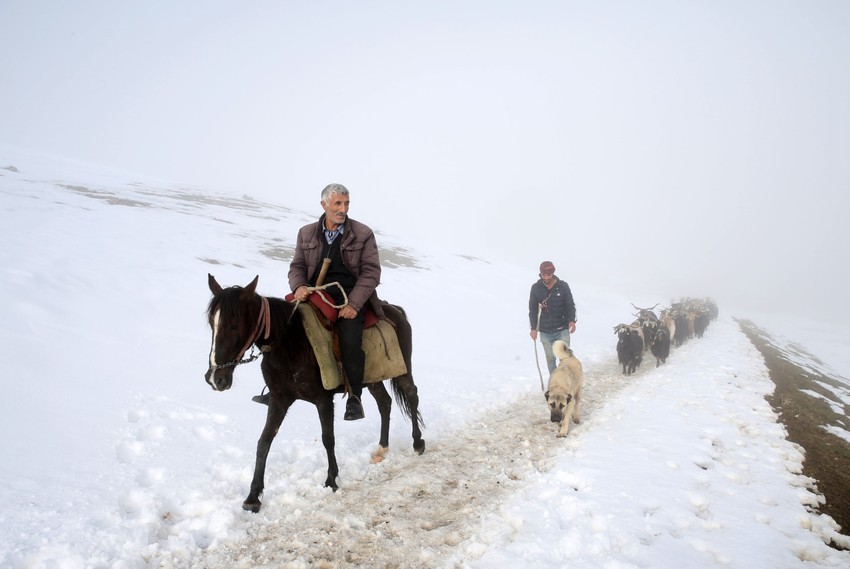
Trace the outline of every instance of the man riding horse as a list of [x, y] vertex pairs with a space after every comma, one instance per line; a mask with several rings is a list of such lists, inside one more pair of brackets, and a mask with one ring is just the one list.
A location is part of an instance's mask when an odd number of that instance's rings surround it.
[[[349, 190], [340, 184], [330, 184], [323, 189], [320, 202], [324, 212], [318, 221], [302, 227], [298, 232], [295, 253], [287, 276], [296, 301], [306, 301], [311, 293], [308, 287], [316, 287], [324, 260], [330, 260], [324, 278], [325, 283], [338, 282], [345, 294], [333, 286], [325, 289], [337, 305], [348, 303], [339, 310], [337, 322], [341, 362], [351, 388], [344, 416], [344, 420], [357, 420], [365, 417], [361, 401], [365, 363], [365, 355], [362, 348], [365, 309], [370, 306], [378, 318], [383, 318], [384, 314], [375, 289], [380, 281], [381, 269], [375, 235], [368, 226], [348, 217], [350, 203]], [[260, 399], [267, 404], [267, 396]]]

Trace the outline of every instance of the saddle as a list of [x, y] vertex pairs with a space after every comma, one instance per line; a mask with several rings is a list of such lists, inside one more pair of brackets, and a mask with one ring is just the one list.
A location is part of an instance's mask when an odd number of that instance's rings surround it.
[[[339, 346], [334, 324], [338, 318], [337, 310], [322, 299], [314, 298], [324, 291], [317, 291], [310, 294], [309, 303], [299, 303], [297, 308], [301, 315], [306, 334], [313, 350], [320, 368], [323, 385], [327, 390], [333, 390], [344, 384], [344, 373], [341, 368]], [[371, 307], [367, 307], [364, 317], [363, 349], [365, 356], [364, 383], [374, 383], [402, 375], [408, 372], [393, 323], [386, 319], [379, 319]], [[294, 296], [290, 293], [285, 299], [290, 302], [294, 301]]]
[[[325, 328], [332, 331], [338, 318], [338, 309], [333, 306], [335, 303], [334, 299], [323, 290], [311, 292], [308, 298], [308, 302], [317, 309], [323, 318], [322, 323]], [[367, 304], [364, 311], [364, 330], [374, 326], [379, 320], [371, 306]], [[290, 293], [284, 298], [288, 302], [294, 302], [294, 293]]]

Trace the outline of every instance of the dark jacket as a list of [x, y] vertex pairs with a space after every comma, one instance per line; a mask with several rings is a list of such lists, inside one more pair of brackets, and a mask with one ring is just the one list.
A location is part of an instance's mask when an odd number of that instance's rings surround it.
[[[381, 268], [376, 240], [373, 232], [368, 226], [347, 217], [343, 234], [336, 239], [341, 239], [340, 248], [343, 263], [356, 279], [353, 289], [347, 293], [349, 304], [359, 312], [368, 302], [380, 319], [384, 317], [380, 301], [376, 293], [376, 288], [380, 282]], [[290, 289], [294, 291], [301, 286], [310, 286], [310, 280], [321, 265], [325, 240], [323, 228], [324, 215], [320, 220], [302, 227], [298, 232], [295, 252], [288, 275]]]
[[551, 289], [547, 289], [541, 278], [531, 288], [529, 303], [529, 317], [531, 329], [537, 329], [539, 305], [543, 302], [544, 306], [540, 314], [540, 332], [550, 333], [566, 329], [570, 322], [576, 322], [576, 309], [569, 285], [565, 281], [558, 279]]

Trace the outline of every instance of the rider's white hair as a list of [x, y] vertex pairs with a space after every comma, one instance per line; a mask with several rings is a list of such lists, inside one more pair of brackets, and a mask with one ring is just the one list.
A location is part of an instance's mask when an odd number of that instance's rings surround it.
[[344, 196], [349, 196], [349, 191], [346, 187], [341, 184], [333, 183], [328, 185], [322, 190], [321, 197], [321, 201], [327, 204], [329, 199], [332, 194], [336, 194]]

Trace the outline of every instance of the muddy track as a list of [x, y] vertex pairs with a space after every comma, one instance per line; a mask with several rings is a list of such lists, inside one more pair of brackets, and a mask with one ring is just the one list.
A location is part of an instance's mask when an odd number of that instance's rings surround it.
[[[770, 336], [749, 320], [737, 321], [742, 330], [763, 356], [771, 378], [776, 385], [775, 391], [768, 399], [788, 433], [788, 439], [806, 449], [803, 473], [817, 481], [816, 488], [824, 497], [825, 503], [817, 509], [833, 518], [842, 528], [842, 533], [848, 535], [850, 531], [850, 443], [824, 430], [822, 426], [837, 422], [845, 424], [850, 413], [850, 408], [839, 401], [834, 401], [831, 393], [818, 384], [822, 383], [835, 386], [837, 380], [796, 365], [771, 343]], [[816, 393], [844, 408], [845, 413], [839, 416], [825, 400], [810, 396], [805, 391]], [[809, 360], [817, 362], [817, 358], [809, 354], [805, 354]]]
[[[503, 499], [520, 489], [527, 479], [552, 468], [557, 450], [565, 441], [554, 437], [558, 426], [550, 422], [542, 394], [538, 391], [523, 396], [500, 409], [469, 423], [464, 430], [442, 440], [431, 441], [423, 456], [396, 449], [384, 462], [374, 466], [359, 480], [353, 480], [339, 492], [305, 496], [300, 503], [287, 504], [285, 516], [265, 523], [252, 523], [247, 529], [247, 539], [236, 543], [226, 543], [205, 552], [204, 558], [193, 561], [191, 567], [297, 567], [330, 568], [344, 563], [350, 568], [441, 567], [460, 544], [467, 539], [470, 525], [494, 512]], [[594, 412], [636, 377], [625, 378], [613, 364], [587, 368], [581, 426], [573, 425], [569, 437], [578, 437], [594, 423]]]

